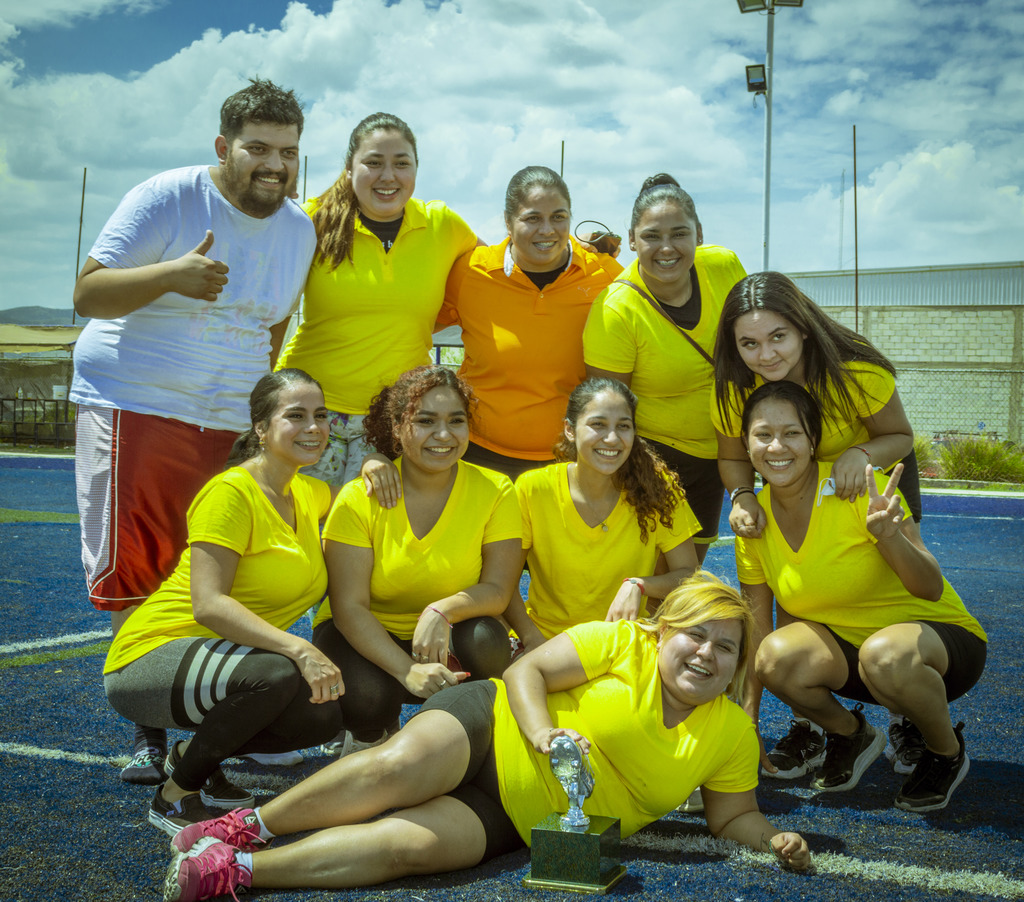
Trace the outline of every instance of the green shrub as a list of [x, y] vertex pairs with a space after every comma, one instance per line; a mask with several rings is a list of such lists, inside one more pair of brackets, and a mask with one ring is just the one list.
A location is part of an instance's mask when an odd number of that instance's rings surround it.
[[914, 448], [920, 473], [934, 475], [938, 469], [938, 459], [936, 454], [935, 447], [931, 439], [924, 435], [920, 434], [915, 434], [914, 443]]
[[1012, 445], [984, 438], [966, 438], [953, 441], [942, 447], [940, 455], [943, 478], [980, 481], [1024, 483], [1024, 453]]

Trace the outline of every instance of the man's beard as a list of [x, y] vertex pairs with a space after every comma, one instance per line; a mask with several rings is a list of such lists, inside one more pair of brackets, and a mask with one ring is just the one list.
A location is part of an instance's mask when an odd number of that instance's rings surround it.
[[257, 175], [278, 174], [265, 169], [258, 170], [247, 177], [240, 174], [232, 159], [228, 157], [222, 165], [223, 182], [228, 200], [246, 214], [255, 218], [268, 218], [279, 210], [287, 198], [293, 186], [287, 179], [279, 184], [280, 194], [272, 193], [269, 187], [256, 182]]

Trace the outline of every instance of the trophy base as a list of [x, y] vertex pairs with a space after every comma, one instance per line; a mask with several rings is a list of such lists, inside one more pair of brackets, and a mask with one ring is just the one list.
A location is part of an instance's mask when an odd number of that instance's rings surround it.
[[531, 833], [531, 869], [521, 882], [529, 888], [597, 894], [607, 893], [628, 871], [621, 863], [620, 838], [620, 821], [616, 818], [594, 816], [587, 827], [577, 831], [564, 829], [561, 824], [561, 814], [550, 815], [534, 827]]

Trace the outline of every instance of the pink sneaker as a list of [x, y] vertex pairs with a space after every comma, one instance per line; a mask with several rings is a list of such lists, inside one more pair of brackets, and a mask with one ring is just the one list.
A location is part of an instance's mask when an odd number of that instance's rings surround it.
[[212, 837], [234, 848], [249, 851], [266, 842], [260, 838], [259, 824], [253, 808], [240, 808], [229, 812], [217, 818], [194, 823], [184, 827], [171, 838], [172, 849], [179, 852], [188, 852], [202, 837]]
[[235, 859], [235, 849], [212, 837], [202, 837], [189, 852], [176, 854], [170, 865], [164, 884], [164, 902], [195, 902], [229, 893], [237, 901], [236, 889], [251, 887], [252, 874], [238, 865]]

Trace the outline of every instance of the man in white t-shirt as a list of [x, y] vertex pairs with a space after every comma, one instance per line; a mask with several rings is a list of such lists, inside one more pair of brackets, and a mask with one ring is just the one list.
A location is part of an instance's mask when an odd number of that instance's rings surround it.
[[[292, 199], [297, 181], [303, 113], [295, 94], [258, 79], [224, 101], [215, 149], [219, 163], [163, 172], [129, 191], [102, 230], [76, 283], [73, 300], [79, 316], [91, 317], [75, 347], [71, 400], [79, 404], [76, 451], [76, 477], [86, 578], [93, 606], [110, 612], [114, 632], [172, 571], [187, 541], [185, 514], [195, 494], [224, 464], [236, 435], [249, 427], [248, 396], [258, 379], [274, 366], [289, 318], [299, 301], [317, 239], [310, 219]], [[134, 758], [121, 775], [127, 782], [162, 782], [166, 733], [137, 726]]]

